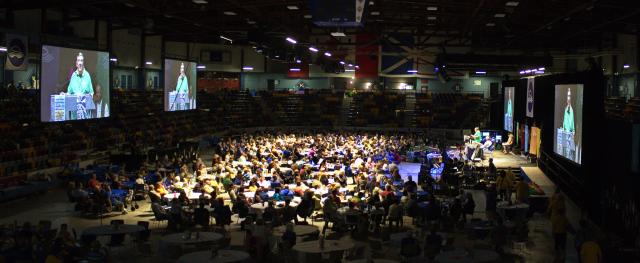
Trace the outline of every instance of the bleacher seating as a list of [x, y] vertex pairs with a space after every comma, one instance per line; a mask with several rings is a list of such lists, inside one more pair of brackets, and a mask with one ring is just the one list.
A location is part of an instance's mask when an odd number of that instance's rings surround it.
[[[330, 90], [307, 90], [303, 93], [285, 91], [252, 93], [245, 91], [217, 91], [213, 93], [198, 92], [198, 110], [179, 112], [164, 112], [162, 91], [113, 90], [111, 97], [111, 117], [106, 119], [60, 123], [40, 123], [39, 93], [31, 91], [23, 91], [7, 96], [0, 101], [0, 106], [4, 109], [0, 115], [0, 131], [4, 135], [0, 140], [0, 177], [5, 178], [0, 183], [0, 188], [14, 185], [25, 178], [28, 172], [61, 165], [77, 159], [78, 152], [90, 150], [105, 150], [131, 142], [141, 145], [163, 146], [174, 145], [180, 140], [204, 135], [232, 128], [267, 126], [333, 126], [344, 125], [351, 126], [410, 127], [424, 128], [429, 127], [450, 128], [451, 124], [459, 125], [474, 118], [470, 110], [483, 101], [479, 95], [447, 94], [415, 94], [415, 110], [410, 114], [405, 114], [405, 94], [389, 92], [372, 92], [356, 93], [347, 101], [344, 93]], [[637, 107], [629, 106], [631, 111]]]

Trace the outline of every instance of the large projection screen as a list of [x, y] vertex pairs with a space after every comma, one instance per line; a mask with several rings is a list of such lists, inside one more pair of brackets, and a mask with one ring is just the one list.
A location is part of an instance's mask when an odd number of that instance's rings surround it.
[[554, 129], [554, 152], [559, 155], [564, 157], [578, 164], [581, 164], [582, 148], [582, 131], [583, 109], [583, 84], [571, 84], [567, 85], [555, 85]]
[[506, 131], [513, 132], [513, 111], [514, 91], [514, 87], [505, 87], [504, 92], [504, 128]]
[[196, 99], [196, 63], [190, 61], [169, 59], [165, 59], [164, 64], [164, 111], [174, 111], [191, 110], [196, 109], [197, 100]]
[[80, 120], [109, 117], [110, 108], [109, 65], [109, 52], [43, 45], [41, 64], [42, 71], [41, 88], [41, 122], [55, 122], [75, 120]]

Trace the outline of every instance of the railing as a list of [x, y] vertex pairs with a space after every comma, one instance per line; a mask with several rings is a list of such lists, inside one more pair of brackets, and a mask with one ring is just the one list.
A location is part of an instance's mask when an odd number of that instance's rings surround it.
[[584, 193], [585, 187], [584, 182], [575, 176], [559, 163], [545, 151], [541, 149], [539, 161], [540, 163], [539, 167], [545, 172], [545, 174], [557, 184], [559, 184], [563, 192], [567, 194], [578, 206], [582, 206], [583, 204], [579, 202], [584, 202]]

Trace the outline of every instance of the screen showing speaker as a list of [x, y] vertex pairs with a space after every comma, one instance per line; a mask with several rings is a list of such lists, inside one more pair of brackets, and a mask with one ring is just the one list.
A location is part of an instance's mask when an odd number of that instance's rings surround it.
[[554, 129], [554, 152], [576, 163], [581, 164], [582, 144], [582, 131], [583, 109], [583, 84], [571, 84], [567, 85], [555, 85]]
[[504, 128], [506, 131], [513, 132], [513, 115], [514, 87], [505, 87], [504, 92]]
[[108, 52], [43, 45], [41, 63], [41, 122], [54, 122], [74, 120], [79, 120], [109, 117], [110, 105], [110, 94], [109, 79], [110, 69]]
[[631, 148], [631, 169], [632, 173], [639, 174], [640, 174], [640, 124], [634, 124], [632, 127]]
[[190, 61], [169, 59], [165, 59], [164, 64], [164, 111], [174, 111], [191, 110], [196, 109], [197, 100], [196, 99], [196, 63]]

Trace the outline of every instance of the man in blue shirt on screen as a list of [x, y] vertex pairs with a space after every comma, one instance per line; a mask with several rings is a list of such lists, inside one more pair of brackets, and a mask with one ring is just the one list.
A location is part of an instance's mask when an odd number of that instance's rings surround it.
[[181, 63], [180, 68], [180, 74], [178, 77], [177, 83], [176, 86], [176, 92], [179, 93], [188, 93], [188, 87], [189, 89], [188, 82], [185, 72], [185, 68], [184, 63]]
[[84, 67], [84, 58], [82, 53], [78, 53], [76, 60], [76, 70], [73, 72], [67, 88], [67, 93], [70, 95], [87, 95], [85, 94], [93, 95], [94, 93], [91, 78], [89, 72], [86, 71]]
[[567, 94], [567, 106], [565, 107], [563, 119], [563, 124], [562, 128], [566, 131], [571, 133], [575, 132], [574, 118], [574, 114], [573, 109], [571, 105], [571, 91], [572, 90], [568, 89]]

